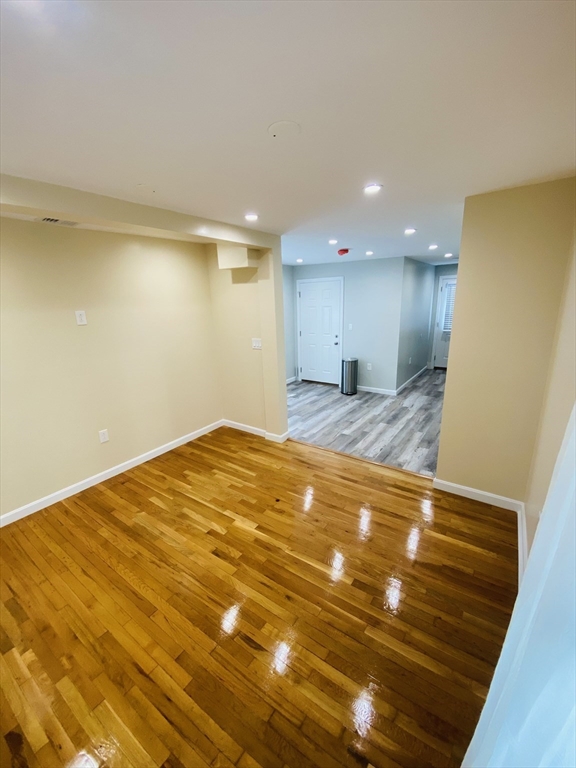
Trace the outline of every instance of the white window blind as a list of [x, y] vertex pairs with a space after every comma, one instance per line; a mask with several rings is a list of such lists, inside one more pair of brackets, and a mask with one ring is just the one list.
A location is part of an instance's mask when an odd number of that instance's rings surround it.
[[446, 292], [445, 303], [445, 307], [442, 328], [443, 332], [451, 332], [452, 328], [454, 306], [456, 285], [455, 283], [448, 283], [445, 287]]

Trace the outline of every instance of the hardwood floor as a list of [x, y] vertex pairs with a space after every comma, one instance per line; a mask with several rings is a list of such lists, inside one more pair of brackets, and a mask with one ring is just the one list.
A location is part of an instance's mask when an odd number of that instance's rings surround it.
[[0, 583], [1, 765], [6, 767], [143, 768], [147, 766], [237, 768], [459, 766], [477, 721], [503, 641], [516, 592], [516, 517], [513, 513], [432, 490], [430, 480], [289, 441], [281, 446], [225, 427], [2, 529]]
[[435, 476], [438, 453], [440, 426], [446, 373], [439, 368], [424, 373], [397, 396], [389, 396], [359, 391], [355, 396], [342, 396], [338, 387], [310, 382], [296, 382], [288, 385], [289, 430], [291, 438], [429, 476]]

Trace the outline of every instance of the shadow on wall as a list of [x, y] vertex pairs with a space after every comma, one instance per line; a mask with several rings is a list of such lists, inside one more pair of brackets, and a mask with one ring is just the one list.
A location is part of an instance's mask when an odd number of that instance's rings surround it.
[[259, 271], [258, 268], [248, 267], [243, 268], [238, 268], [231, 271], [233, 284], [241, 284], [258, 282], [258, 275]]

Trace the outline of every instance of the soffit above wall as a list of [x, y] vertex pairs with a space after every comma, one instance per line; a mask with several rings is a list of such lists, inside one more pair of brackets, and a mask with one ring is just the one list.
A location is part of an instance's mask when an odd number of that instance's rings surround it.
[[65, 187], [3, 175], [0, 178], [0, 215], [34, 221], [46, 218], [62, 219], [76, 223], [77, 228], [97, 230], [201, 243], [232, 243], [252, 249], [267, 250], [280, 247], [280, 237], [249, 229], [243, 228], [163, 209], [142, 205]]

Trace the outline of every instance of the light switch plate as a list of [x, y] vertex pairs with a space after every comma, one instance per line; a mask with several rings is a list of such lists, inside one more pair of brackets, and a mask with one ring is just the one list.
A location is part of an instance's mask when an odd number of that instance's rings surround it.
[[262, 348], [262, 340], [259, 338], [252, 338], [252, 349], [259, 350], [263, 349]]
[[99, 431], [99, 438], [101, 443], [104, 443], [109, 441], [108, 429], [104, 429]]

